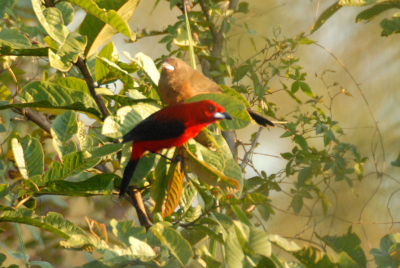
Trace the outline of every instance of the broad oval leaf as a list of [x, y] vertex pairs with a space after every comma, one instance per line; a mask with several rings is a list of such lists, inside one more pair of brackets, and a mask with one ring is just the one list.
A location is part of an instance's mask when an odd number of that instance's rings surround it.
[[93, 167], [99, 163], [101, 159], [97, 158], [86, 161], [84, 157], [84, 152], [73, 152], [68, 154], [63, 157], [63, 164], [56, 162], [52, 162], [45, 174], [44, 179], [45, 182], [56, 180], [63, 180], [71, 176], [73, 176], [85, 170]]
[[74, 9], [72, 5], [70, 3], [62, 1], [60, 1], [55, 4], [55, 5], [57, 9], [59, 9], [62, 14], [64, 25], [68, 25], [73, 21], [74, 17]]
[[116, 116], [109, 116], [105, 119], [104, 124], [102, 130], [102, 135], [112, 138], [121, 138], [125, 134], [131, 130], [141, 121], [157, 111], [159, 108], [153, 105], [145, 103], [140, 103], [133, 106], [126, 106], [117, 110]]
[[19, 96], [23, 103], [19, 104], [9, 104], [0, 106], [0, 110], [17, 107], [23, 108], [28, 107], [46, 108], [46, 111], [57, 114], [57, 112], [50, 109], [58, 109], [75, 110], [91, 114], [97, 117], [101, 116], [100, 112], [92, 96], [84, 92], [52, 83], [43, 81], [35, 81], [26, 85]]
[[20, 142], [15, 138], [12, 139], [12, 148], [14, 155], [15, 160], [19, 170], [23, 178], [27, 179], [36, 175], [42, 175], [44, 170], [44, 154], [42, 146], [37, 139], [33, 138], [29, 135], [22, 138]]
[[97, 57], [97, 60], [101, 62], [108, 68], [109, 72], [119, 79], [124, 83], [126, 88], [133, 88], [134, 81], [131, 75], [126, 71], [120, 68], [118, 65], [111, 61], [105, 58], [101, 57]]
[[[102, 57], [114, 63], [118, 63], [119, 55], [117, 49], [114, 44], [113, 42], [109, 42], [108, 44], [103, 47], [97, 56], [98, 57]], [[109, 71], [107, 67], [100, 61], [96, 59], [94, 68], [95, 72], [96, 81], [98, 81], [98, 84], [105, 84], [109, 82], [110, 80], [107, 76], [109, 75]]]
[[59, 43], [64, 43], [65, 39], [69, 32], [64, 24], [62, 14], [60, 10], [56, 8], [45, 8], [42, 4], [42, 0], [31, 0], [33, 9], [39, 21], [50, 37]]
[[[89, 56], [94, 53], [97, 49], [99, 47], [109, 40], [115, 33], [120, 32], [132, 39], [129, 27], [127, 23], [132, 16], [140, 0], [114, 0], [112, 1], [103, 1], [96, 3], [100, 6], [96, 7], [91, 4], [87, 5], [93, 6], [96, 12], [104, 12], [103, 9], [112, 10], [110, 13], [108, 24], [107, 24], [99, 18], [91, 14], [87, 14], [79, 28], [79, 33], [88, 37], [88, 44], [85, 52], [87, 56]], [[90, 2], [94, 3], [90, 0], [81, 1], [81, 0], [68, 1], [74, 4], [74, 2]], [[112, 22], [111, 19], [115, 19]]]
[[29, 48], [32, 46], [29, 40], [25, 35], [20, 33], [17, 29], [11, 29], [3, 28], [0, 33], [0, 45], [2, 46], [6, 45], [10, 46], [14, 49], [18, 49]]
[[59, 195], [74, 196], [82, 196], [101, 195], [108, 195], [112, 193], [115, 185], [115, 181], [120, 181], [121, 179], [118, 175], [109, 173], [107, 174], [102, 174], [96, 175], [86, 180], [79, 182], [72, 182], [63, 180], [59, 180], [49, 181], [46, 185], [51, 193]]
[[160, 74], [155, 65], [153, 60], [148, 56], [140, 52], [136, 54], [133, 59], [131, 56], [128, 52], [123, 52], [124, 55], [133, 62], [135, 62], [143, 71], [149, 78], [153, 85], [157, 87], [160, 78]]
[[50, 212], [45, 216], [38, 216], [34, 214], [34, 211], [27, 209], [19, 209], [16, 211], [6, 211], [1, 214], [0, 218], [0, 222], [12, 222], [25, 224], [34, 226], [46, 231], [48, 231], [62, 238], [67, 239], [73, 235], [80, 234], [84, 234], [84, 231], [69, 221], [62, 218], [62, 215], [54, 212]]
[[54, 83], [67, 88], [73, 89], [79, 91], [86, 92], [84, 93], [90, 94], [90, 92], [86, 82], [82, 79], [74, 77], [61, 77], [54, 81]]
[[232, 226], [233, 227], [229, 228], [228, 233], [225, 244], [225, 260], [229, 268], [242, 268], [243, 266], [242, 260], [243, 261], [245, 256], [241, 247], [239, 243], [238, 239], [236, 235], [235, 228]]
[[[64, 155], [68, 153], [68, 143], [74, 134], [75, 135], [77, 132], [77, 114], [73, 111], [68, 111], [58, 116], [53, 122], [51, 128], [51, 132], [53, 139], [53, 144], [61, 160]], [[73, 141], [70, 142], [73, 143]]]
[[105, 264], [110, 264], [114, 267], [125, 264], [131, 262], [135, 260], [140, 260], [144, 262], [151, 260], [156, 255], [153, 249], [146, 243], [133, 237], [129, 237], [129, 241], [131, 246], [126, 249], [118, 248], [116, 247], [112, 249], [110, 248], [105, 250], [103, 260]]
[[273, 243], [286, 251], [293, 252], [293, 251], [297, 251], [301, 249], [294, 241], [288, 241], [287, 239], [275, 234], [274, 235], [270, 234], [269, 236], [268, 234], [268, 239]]
[[[200, 180], [210, 185], [220, 187], [224, 191], [230, 193], [234, 193], [240, 190], [241, 188], [239, 181], [228, 177], [216, 169], [211, 167], [201, 160], [191, 152], [187, 149], [185, 152], [185, 157], [188, 159], [186, 163], [193, 172], [198, 176]], [[202, 145], [197, 145], [200, 146]]]
[[179, 232], [169, 227], [167, 227], [160, 223], [157, 223], [151, 227], [150, 230], [160, 241], [163, 244], [169, 249], [171, 254], [184, 266], [187, 265], [193, 255], [193, 252], [190, 245], [188, 241], [187, 241], [181, 236]]
[[239, 129], [243, 128], [247, 126], [251, 123], [251, 118], [246, 110], [246, 106], [238, 99], [227, 94], [222, 94], [209, 93], [205, 94], [200, 94], [193, 97], [187, 100], [186, 102], [194, 102], [204, 100], [210, 100], [215, 102], [224, 107], [226, 111], [233, 117], [233, 120], [223, 120], [218, 122], [218, 123], [222, 130], [232, 130]]
[[73, 64], [77, 62], [79, 56], [84, 53], [84, 50], [86, 46], [87, 41], [87, 37], [74, 32], [70, 32], [67, 36], [65, 40], [59, 47], [57, 52], [55, 53], [50, 49], [48, 50], [49, 54], [49, 61], [51, 66], [63, 72], [69, 71]]

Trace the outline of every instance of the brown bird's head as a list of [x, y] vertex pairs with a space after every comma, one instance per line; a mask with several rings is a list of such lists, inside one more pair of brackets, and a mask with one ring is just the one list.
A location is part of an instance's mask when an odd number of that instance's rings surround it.
[[192, 74], [195, 70], [189, 65], [179, 58], [172, 57], [164, 60], [162, 64], [162, 69], [161, 73], [160, 82], [168, 81], [168, 83], [172, 85], [175, 84], [179, 86], [180, 87], [185, 81], [189, 79]]
[[218, 85], [193, 68], [188, 64], [182, 60], [177, 58], [172, 57], [164, 60], [162, 64], [162, 69], [158, 87], [158, 92], [162, 100], [169, 105], [171, 105], [182, 102], [196, 95], [206, 93], [221, 93], [221, 90]]

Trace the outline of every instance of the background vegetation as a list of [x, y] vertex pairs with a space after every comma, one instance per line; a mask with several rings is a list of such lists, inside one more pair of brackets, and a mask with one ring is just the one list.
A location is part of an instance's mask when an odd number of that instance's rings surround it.
[[[0, 53], [2, 64], [0, 72], [0, 177], [0, 223], [1, 249], [0, 262], [2, 266], [87, 267], [398, 267], [400, 262], [397, 206], [399, 154], [398, 141], [398, 50], [394, 49], [400, 25], [396, 10], [400, 5], [400, 1], [273, 1], [266, 3], [230, 1], [157, 1], [150, 3], [136, 0], [98, 1], [85, 0], [43, 1], [6, 0], [0, 7]], [[235, 116], [233, 123], [217, 125], [222, 130], [236, 130], [237, 158], [233, 157], [225, 141], [218, 133], [216, 125], [204, 132], [206, 138], [191, 142], [179, 151], [186, 156], [185, 165], [176, 165], [149, 153], [143, 160], [133, 180], [129, 198], [120, 203], [117, 198], [118, 188], [130, 148], [117, 140], [136, 124], [162, 106], [157, 90], [160, 62], [169, 55], [194, 60], [203, 73], [224, 86], [228, 94], [196, 98], [213, 98]], [[246, 106], [272, 118], [289, 122], [271, 131], [253, 125], [245, 111]], [[177, 152], [171, 150], [162, 153], [172, 156]]]

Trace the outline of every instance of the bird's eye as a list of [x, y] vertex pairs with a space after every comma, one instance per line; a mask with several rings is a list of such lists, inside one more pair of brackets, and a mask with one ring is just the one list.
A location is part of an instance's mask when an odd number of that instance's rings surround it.
[[214, 112], [215, 111], [215, 107], [213, 106], [209, 106], [209, 110], [210, 112]]

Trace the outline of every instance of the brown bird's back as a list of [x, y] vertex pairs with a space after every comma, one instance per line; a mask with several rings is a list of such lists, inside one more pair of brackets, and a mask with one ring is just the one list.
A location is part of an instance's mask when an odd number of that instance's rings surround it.
[[[217, 84], [189, 65], [180, 59], [171, 57], [164, 60], [158, 87], [158, 92], [161, 98], [166, 104], [171, 105], [182, 102], [190, 98], [199, 94], [210, 93], [223, 93], [222, 89]], [[274, 124], [266, 118], [253, 111], [248, 109], [250, 116], [259, 124], [263, 126], [274, 126]]]

